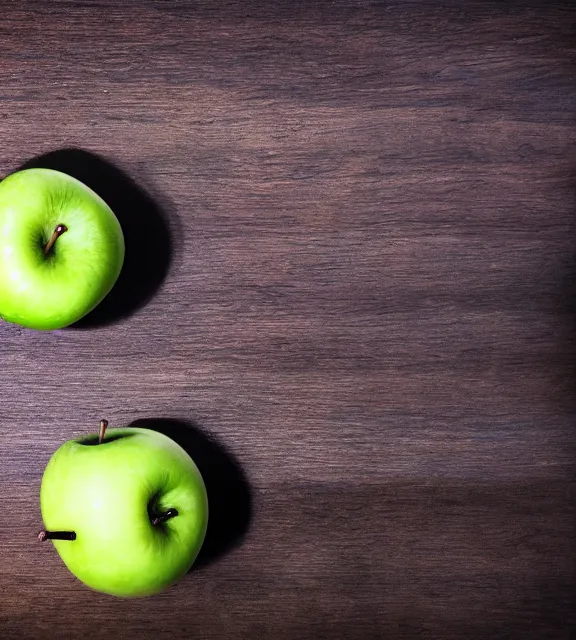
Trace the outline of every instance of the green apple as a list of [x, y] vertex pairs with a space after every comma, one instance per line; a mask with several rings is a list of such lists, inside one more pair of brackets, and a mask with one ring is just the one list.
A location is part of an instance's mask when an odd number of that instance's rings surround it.
[[119, 276], [124, 258], [124, 238], [119, 222], [109, 206], [94, 192], [84, 184], [69, 175], [49, 169], [27, 169], [10, 175], [0, 183], [0, 316], [6, 320], [33, 329], [58, 329], [76, 322], [94, 308], [109, 292]]
[[54, 454], [47, 466], [42, 479], [40, 498], [42, 517], [46, 529], [38, 535], [41, 540], [50, 539], [69, 570], [86, 585], [98, 591], [121, 597], [137, 597], [155, 594], [177, 581], [190, 569], [203, 543], [208, 522], [208, 504], [205, 486], [200, 472], [186, 451], [170, 438], [158, 432], [141, 428], [120, 428], [104, 434], [105, 424], [99, 437], [91, 436], [65, 442]]

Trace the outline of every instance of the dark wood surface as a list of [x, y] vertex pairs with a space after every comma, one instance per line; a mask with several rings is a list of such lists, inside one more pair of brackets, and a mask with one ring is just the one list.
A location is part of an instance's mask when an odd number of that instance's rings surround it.
[[[568, 639], [573, 620], [574, 554], [574, 426], [576, 390], [575, 9], [570, 1], [194, 2], [4, 2], [0, 27], [0, 170], [4, 175], [23, 166], [54, 166], [84, 177], [116, 207], [129, 235], [127, 273], [111, 301], [78, 328], [47, 333], [0, 325], [1, 432], [0, 436], [0, 637], [4, 639], [116, 638], [355, 639], [447, 638]], [[39, 485], [44, 466], [60, 442], [95, 429], [101, 416], [119, 426], [148, 420], [164, 422], [186, 439], [210, 479], [215, 519], [202, 565], [171, 590], [149, 600], [119, 600], [93, 593], [70, 576], [49, 544], [39, 545]]]

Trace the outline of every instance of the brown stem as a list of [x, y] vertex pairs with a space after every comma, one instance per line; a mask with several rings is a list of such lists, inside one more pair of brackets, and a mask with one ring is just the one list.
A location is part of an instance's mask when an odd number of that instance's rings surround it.
[[103, 419], [100, 422], [99, 432], [98, 439], [98, 444], [102, 444], [105, 434], [107, 428], [109, 423], [107, 420]]
[[51, 531], [43, 530], [38, 534], [38, 538], [41, 542], [49, 539], [54, 540], [65, 540], [72, 541], [76, 539], [76, 533], [72, 531]]
[[48, 242], [44, 248], [44, 255], [46, 256], [49, 254], [58, 238], [59, 237], [68, 230], [66, 226], [62, 224], [56, 225], [56, 227], [51, 237]]
[[152, 520], [152, 524], [155, 526], [164, 522], [174, 517], [178, 516], [178, 512], [175, 508], [171, 508], [165, 512], [165, 513], [155, 517]]

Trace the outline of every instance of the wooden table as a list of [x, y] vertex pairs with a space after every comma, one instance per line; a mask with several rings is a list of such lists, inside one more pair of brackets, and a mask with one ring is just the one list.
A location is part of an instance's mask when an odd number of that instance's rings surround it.
[[[26, 165], [68, 170], [98, 190], [115, 209], [125, 228], [128, 248], [126, 271], [112, 296], [77, 328], [45, 333], [0, 325], [1, 426], [0, 435], [0, 637], [4, 640], [87, 638], [382, 639], [418, 638], [568, 639], [573, 618], [575, 349], [575, 166], [575, 9], [570, 1], [254, 1], [4, 2], [0, 27], [0, 170], [4, 175]], [[39, 486], [44, 465], [61, 442], [96, 429], [101, 416], [113, 424], [163, 424], [192, 450], [207, 478], [214, 516], [200, 567], [173, 588], [149, 600], [120, 600], [88, 591], [67, 572], [50, 544], [40, 544]]]

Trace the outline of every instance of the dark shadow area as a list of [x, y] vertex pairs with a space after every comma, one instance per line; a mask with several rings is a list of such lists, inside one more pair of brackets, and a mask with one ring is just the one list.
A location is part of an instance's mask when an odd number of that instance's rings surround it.
[[107, 434], [101, 443], [98, 436], [88, 436], [84, 438], [77, 440], [78, 443], [85, 446], [101, 446], [118, 440], [122, 440], [133, 437], [133, 435], [125, 434], [116, 436]]
[[124, 266], [117, 282], [105, 299], [91, 312], [70, 328], [91, 328], [113, 323], [127, 317], [140, 308], [149, 300], [162, 283], [170, 267], [173, 251], [171, 236], [163, 213], [150, 197], [121, 170], [98, 156], [82, 150], [73, 148], [54, 151], [32, 159], [18, 169], [46, 168], [60, 171], [76, 178], [88, 186], [107, 202], [117, 217], [123, 230], [126, 248]]
[[209, 505], [209, 522], [205, 541], [192, 570], [208, 565], [241, 543], [250, 526], [252, 507], [251, 492], [246, 476], [233, 456], [220, 445], [204, 434], [194, 425], [183, 421], [171, 419], [142, 419], [134, 422], [130, 426], [150, 429], [167, 435], [183, 447], [195, 462], [203, 477], [207, 490]]

